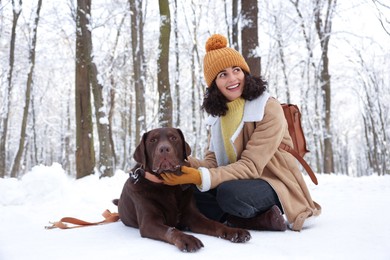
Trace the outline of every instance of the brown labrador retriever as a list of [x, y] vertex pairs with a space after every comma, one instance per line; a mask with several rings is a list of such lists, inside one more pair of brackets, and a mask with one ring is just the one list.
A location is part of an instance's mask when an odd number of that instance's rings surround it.
[[247, 230], [228, 227], [218, 222], [210, 220], [201, 214], [196, 207], [195, 201], [192, 195], [192, 188], [188, 185], [170, 186], [149, 181], [144, 176], [145, 170], [157, 176], [163, 172], [181, 175], [180, 166], [186, 164], [185, 160], [192, 150], [185, 141], [181, 130], [173, 128], [158, 128], [145, 133], [134, 154], [134, 158], [137, 164], [130, 173], [130, 177], [125, 183], [119, 200], [113, 200], [118, 207], [120, 218], [125, 225], [139, 229], [141, 236], [167, 242], [176, 246], [182, 251], [191, 252], [199, 250], [203, 245], [201, 241], [193, 236], [179, 230], [184, 230], [218, 237], [238, 243], [245, 242], [252, 238]]

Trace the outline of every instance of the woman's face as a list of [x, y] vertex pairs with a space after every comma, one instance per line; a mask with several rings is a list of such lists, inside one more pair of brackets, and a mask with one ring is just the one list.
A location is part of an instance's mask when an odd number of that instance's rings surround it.
[[216, 84], [218, 88], [226, 98], [230, 101], [232, 101], [240, 97], [243, 91], [245, 83], [245, 75], [241, 68], [239, 67], [230, 67], [223, 70], [219, 73], [218, 74], [216, 78]]

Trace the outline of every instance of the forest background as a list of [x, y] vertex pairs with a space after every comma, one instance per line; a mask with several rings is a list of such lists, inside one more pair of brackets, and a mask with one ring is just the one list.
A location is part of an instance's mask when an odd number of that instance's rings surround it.
[[35, 165], [60, 163], [68, 174], [77, 178], [97, 172], [102, 176], [112, 176], [116, 169], [128, 170], [132, 163], [132, 153], [144, 131], [161, 126], [172, 126], [181, 128], [196, 157], [202, 157], [207, 144], [207, 131], [204, 124], [206, 115], [201, 106], [206, 87], [203, 77], [202, 65], [206, 40], [213, 32], [227, 35], [230, 45], [244, 54], [254, 75], [261, 75], [268, 81], [270, 93], [282, 102], [298, 104], [303, 114], [303, 124], [310, 152], [306, 158], [317, 173], [333, 173], [354, 176], [390, 174], [389, 150], [390, 146], [390, 47], [390, 5], [384, 0], [357, 0], [353, 1], [321, 0], [287, 0], [283, 1], [251, 0], [210, 0], [206, 1], [188, 0], [127, 0], [68, 0], [64, 1], [22, 0], [0, 0], [0, 177], [21, 177]]

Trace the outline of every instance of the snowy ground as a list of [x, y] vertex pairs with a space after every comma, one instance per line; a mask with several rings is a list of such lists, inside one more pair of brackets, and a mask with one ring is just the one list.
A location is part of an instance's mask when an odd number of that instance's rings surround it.
[[318, 175], [319, 185], [315, 186], [307, 179], [313, 198], [323, 207], [323, 213], [311, 226], [300, 232], [261, 232], [251, 231], [252, 238], [247, 244], [234, 244], [224, 240], [203, 235], [195, 234], [206, 246], [196, 253], [182, 253], [172, 245], [140, 237], [137, 229], [126, 227], [120, 222], [99, 226], [68, 230], [53, 229], [49, 231], [43, 228], [51, 221], [55, 221], [65, 216], [71, 216], [90, 221], [102, 221], [101, 213], [106, 209], [116, 212], [117, 208], [110, 202], [114, 198], [118, 198], [127, 175], [119, 170], [113, 178], [100, 179], [96, 176], [91, 176], [78, 180], [74, 180], [66, 176], [60, 165], [55, 164], [49, 167], [43, 166], [36, 166], [20, 180], [10, 179], [0, 179], [0, 260], [47, 259], [154, 259], [310, 259], [390, 259], [390, 225], [390, 176], [382, 177], [375, 176], [358, 178], [332, 175], [328, 176]]

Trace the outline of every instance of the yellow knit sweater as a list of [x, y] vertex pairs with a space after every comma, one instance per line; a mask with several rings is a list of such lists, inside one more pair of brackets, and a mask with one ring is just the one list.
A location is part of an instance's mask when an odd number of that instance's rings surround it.
[[242, 98], [238, 98], [235, 100], [228, 103], [227, 102], [228, 110], [226, 115], [221, 117], [221, 123], [222, 135], [224, 142], [225, 150], [228, 157], [230, 163], [236, 162], [237, 156], [232, 143], [231, 144], [230, 139], [238, 127], [242, 120], [244, 109], [245, 100]]

